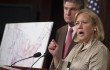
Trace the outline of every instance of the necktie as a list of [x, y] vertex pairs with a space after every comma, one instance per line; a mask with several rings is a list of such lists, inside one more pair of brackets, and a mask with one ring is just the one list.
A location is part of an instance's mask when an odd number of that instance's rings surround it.
[[69, 47], [72, 40], [72, 35], [73, 29], [71, 28], [70, 27], [67, 37], [65, 44], [64, 53], [64, 58], [65, 58]]

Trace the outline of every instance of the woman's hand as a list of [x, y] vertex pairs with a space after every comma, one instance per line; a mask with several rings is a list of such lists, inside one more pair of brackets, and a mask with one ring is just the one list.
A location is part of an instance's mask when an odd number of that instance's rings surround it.
[[58, 64], [60, 60], [59, 56], [59, 52], [60, 48], [59, 50], [59, 45], [56, 43], [54, 39], [50, 42], [50, 43], [48, 47], [49, 52], [52, 54], [55, 67], [57, 67]]

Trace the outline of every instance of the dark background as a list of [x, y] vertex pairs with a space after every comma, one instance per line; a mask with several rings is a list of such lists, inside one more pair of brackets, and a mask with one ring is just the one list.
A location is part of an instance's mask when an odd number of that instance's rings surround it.
[[[65, 23], [63, 17], [63, 0], [0, 0], [0, 42], [2, 39], [2, 37], [4, 29], [6, 23], [19, 22], [41, 22], [50, 21], [54, 21], [54, 24], [50, 39], [50, 40], [55, 37], [55, 31], [60, 27], [64, 25], [65, 25]], [[105, 40], [103, 41], [106, 46], [110, 49], [110, 22], [109, 24], [110, 20], [110, 4], [109, 6], [110, 0], [99, 0], [100, 2], [100, 12], [99, 16], [101, 19], [103, 23], [105, 32]], [[43, 67], [48, 69], [51, 61], [51, 57], [52, 58], [50, 54], [48, 53], [46, 57], [44, 62], [44, 66]], [[87, 4], [87, 0], [85, 0], [85, 5]]]

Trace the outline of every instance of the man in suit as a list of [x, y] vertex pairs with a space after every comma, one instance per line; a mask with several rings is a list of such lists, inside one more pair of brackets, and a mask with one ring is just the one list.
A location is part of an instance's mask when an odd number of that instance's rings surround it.
[[[64, 26], [58, 29], [56, 33], [56, 39], [51, 41], [48, 48], [49, 49], [53, 50], [52, 51], [57, 49], [56, 46], [57, 45], [61, 46], [60, 47], [60, 51], [59, 52], [57, 51], [52, 52], [51, 54], [56, 55], [54, 56], [59, 56], [59, 59], [65, 58], [68, 54], [70, 50], [71, 50], [74, 45], [75, 44], [73, 40], [72, 41], [69, 46], [67, 50], [67, 52], [65, 55], [65, 43], [67, 39], [69, 29], [72, 28], [73, 29], [72, 38], [74, 38], [76, 30], [75, 31], [74, 22], [74, 17], [75, 15], [79, 10], [84, 8], [84, 1], [82, 0], [64, 0], [64, 4], [63, 2], [64, 8], [64, 19], [67, 24], [67, 25]], [[53, 60], [54, 64], [58, 64], [56, 63], [58, 62], [54, 61], [54, 58]], [[59, 55], [54, 54], [54, 52], [57, 52]]]

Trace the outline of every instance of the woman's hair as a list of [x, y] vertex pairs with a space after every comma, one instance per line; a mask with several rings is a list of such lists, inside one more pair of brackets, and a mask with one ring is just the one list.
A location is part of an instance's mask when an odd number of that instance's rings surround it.
[[103, 25], [100, 19], [95, 13], [90, 10], [86, 9], [84, 9], [80, 10], [77, 14], [76, 12], [75, 19], [75, 23], [77, 19], [77, 18], [80, 14], [85, 13], [91, 18], [93, 25], [95, 25], [96, 29], [94, 33], [95, 34], [95, 38], [102, 41], [104, 40], [104, 32]]
[[63, 0], [64, 5], [66, 2], [71, 2], [76, 3], [80, 5], [80, 9], [84, 9], [84, 0]]

